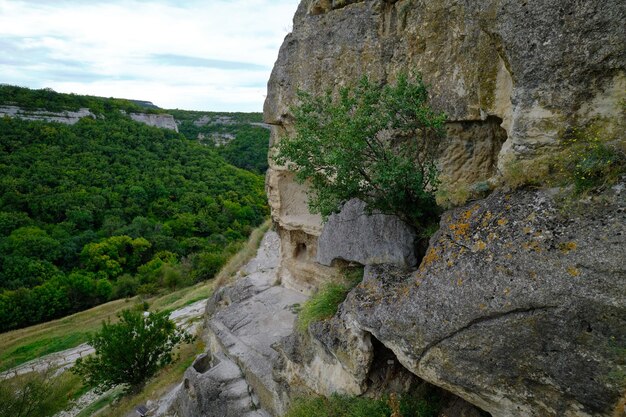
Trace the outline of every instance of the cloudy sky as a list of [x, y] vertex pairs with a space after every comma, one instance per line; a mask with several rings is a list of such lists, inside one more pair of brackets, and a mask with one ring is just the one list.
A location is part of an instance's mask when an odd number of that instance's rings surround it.
[[261, 111], [266, 91], [266, 83], [284, 37], [291, 29], [291, 22], [299, 0], [106, 0], [0, 0], [0, 83], [37, 88], [48, 87], [60, 92], [149, 100], [164, 108], [228, 111]]

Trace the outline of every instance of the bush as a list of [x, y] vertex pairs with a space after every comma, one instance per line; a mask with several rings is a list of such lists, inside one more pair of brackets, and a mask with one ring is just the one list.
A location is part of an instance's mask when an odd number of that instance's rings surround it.
[[410, 79], [407, 75], [400, 75], [396, 84], [383, 87], [364, 78], [354, 87], [341, 89], [335, 99], [330, 92], [323, 96], [313, 96], [303, 92], [299, 93], [300, 104], [292, 108], [295, 132], [292, 136], [285, 138], [276, 145], [274, 159], [277, 163], [285, 165], [296, 173], [296, 180], [310, 185], [309, 206], [312, 213], [320, 213], [324, 218], [340, 209], [344, 202], [356, 197], [364, 201], [369, 209], [397, 215], [406, 222], [419, 227], [430, 223], [439, 213], [434, 195], [438, 182], [438, 172], [434, 161], [439, 143], [444, 131], [445, 115], [433, 111], [428, 104], [428, 91], [419, 75]]
[[285, 417], [405, 417], [436, 417], [440, 409], [440, 399], [434, 396], [430, 396], [422, 398], [413, 396], [409, 394], [405, 394], [398, 397], [394, 395], [377, 399], [362, 397], [353, 397], [335, 394], [328, 398], [323, 397], [303, 398], [295, 400]]
[[354, 268], [350, 271], [345, 273], [344, 278], [344, 282], [340, 283], [331, 282], [326, 284], [316, 293], [304, 303], [298, 315], [297, 328], [302, 332], [306, 331], [311, 323], [332, 317], [337, 311], [339, 306], [345, 299], [350, 290], [356, 286], [361, 280], [363, 276], [363, 268]]
[[67, 373], [57, 377], [53, 376], [53, 371], [48, 371], [43, 373], [33, 372], [13, 378], [0, 380], [0, 417], [42, 417], [51, 416], [66, 408], [70, 404], [70, 400], [80, 388], [80, 383], [75, 376]]
[[590, 189], [612, 184], [626, 171], [626, 158], [619, 150], [602, 140], [597, 129], [591, 128], [584, 130], [574, 129], [569, 137], [564, 140], [565, 155], [561, 165], [561, 172], [567, 176], [573, 183], [576, 194]]
[[126, 393], [139, 388], [162, 367], [172, 362], [173, 358], [172, 351], [181, 342], [191, 342], [193, 338], [185, 332], [176, 328], [174, 322], [169, 319], [166, 312], [146, 314], [137, 311], [125, 310], [118, 315], [120, 322], [112, 325], [110, 321], [103, 323], [102, 329], [94, 335], [90, 336], [89, 343], [95, 350], [95, 354], [86, 358], [79, 358], [71, 371], [84, 378], [87, 384], [95, 387], [100, 391], [105, 391], [117, 385], [124, 385]]
[[139, 277], [134, 277], [128, 274], [125, 274], [119, 277], [115, 283], [114, 290], [114, 298], [126, 298], [131, 297], [137, 294], [137, 291], [140, 285]]

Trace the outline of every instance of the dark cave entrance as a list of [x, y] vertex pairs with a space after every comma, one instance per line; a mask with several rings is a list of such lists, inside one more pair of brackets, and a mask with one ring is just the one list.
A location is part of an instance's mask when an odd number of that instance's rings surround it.
[[401, 398], [406, 397], [406, 401], [414, 403], [422, 402], [440, 410], [437, 415], [449, 417], [492, 417], [489, 413], [471, 404], [452, 393], [425, 381], [413, 374], [401, 364], [395, 354], [374, 336], [370, 334], [374, 357], [367, 377], [368, 388], [364, 395], [371, 397], [378, 397], [395, 394]]

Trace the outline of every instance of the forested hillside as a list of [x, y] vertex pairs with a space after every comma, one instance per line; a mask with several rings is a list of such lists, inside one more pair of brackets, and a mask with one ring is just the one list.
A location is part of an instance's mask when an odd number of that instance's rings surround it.
[[267, 213], [263, 177], [231, 166], [212, 148], [172, 131], [148, 126], [133, 121], [120, 111], [140, 108], [127, 101], [59, 94], [46, 90], [34, 91], [1, 86], [0, 103], [36, 109], [50, 102], [56, 111], [87, 106], [98, 118], [84, 118], [74, 125], [0, 118], [0, 327], [2, 331], [56, 318], [112, 299], [140, 293], [150, 294], [167, 287], [172, 288], [211, 278], [252, 229], [263, 221]]
[[121, 99], [71, 94], [66, 94], [56, 93], [54, 90], [45, 88], [36, 90], [10, 85], [0, 84], [0, 105], [13, 105], [28, 110], [43, 110], [54, 112], [69, 110], [75, 111], [81, 108], [89, 108], [93, 113], [103, 115], [114, 110], [122, 110], [126, 112], [157, 113], [163, 113], [163, 110], [146, 102]]
[[263, 175], [268, 168], [267, 157], [270, 133], [268, 127], [262, 124], [262, 113], [223, 113], [179, 110], [166, 110], [175, 117], [180, 132], [190, 139], [198, 140], [206, 145], [215, 147], [216, 151], [230, 163], [238, 167]]

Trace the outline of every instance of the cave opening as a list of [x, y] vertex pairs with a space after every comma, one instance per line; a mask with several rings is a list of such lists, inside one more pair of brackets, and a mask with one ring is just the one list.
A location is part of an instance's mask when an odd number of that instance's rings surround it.
[[473, 405], [451, 392], [429, 383], [415, 375], [402, 365], [393, 351], [387, 347], [372, 334], [370, 335], [373, 351], [373, 358], [367, 378], [367, 389], [364, 395], [376, 398], [393, 394], [400, 398], [401, 406], [422, 404], [418, 406], [438, 411], [437, 415], [449, 417], [492, 417], [489, 413]]
[[205, 353], [205, 354], [200, 355], [196, 358], [192, 364], [193, 368], [199, 373], [204, 373], [208, 371], [211, 367], [211, 359], [212, 359], [210, 355]]
[[300, 242], [296, 244], [296, 245], [293, 256], [294, 258], [299, 260], [303, 260], [307, 258], [307, 247], [305, 243], [301, 242]]

